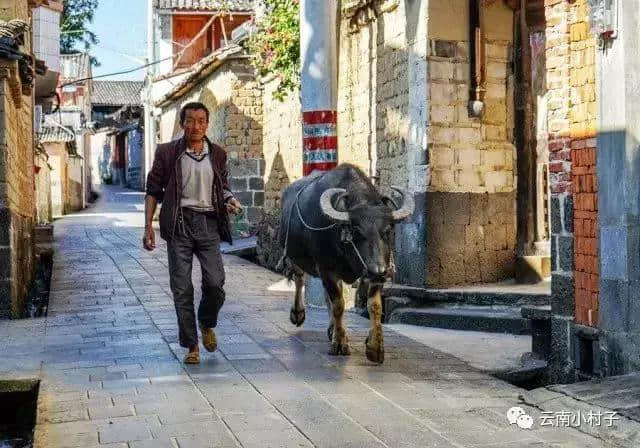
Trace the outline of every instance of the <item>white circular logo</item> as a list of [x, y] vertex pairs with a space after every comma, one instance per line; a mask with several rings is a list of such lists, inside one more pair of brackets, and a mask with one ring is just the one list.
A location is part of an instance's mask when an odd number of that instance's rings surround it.
[[524, 414], [518, 417], [516, 422], [518, 427], [522, 429], [531, 429], [533, 426], [533, 419], [530, 415]]
[[510, 424], [516, 424], [518, 417], [519, 417], [526, 414], [523, 408], [519, 407], [511, 407], [507, 412], [507, 417]]

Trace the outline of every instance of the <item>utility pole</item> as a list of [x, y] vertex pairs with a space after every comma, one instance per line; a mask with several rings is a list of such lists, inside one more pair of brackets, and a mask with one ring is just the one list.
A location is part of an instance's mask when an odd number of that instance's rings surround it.
[[[337, 0], [300, 0], [300, 30], [301, 94], [303, 138], [303, 175], [307, 175], [314, 171], [328, 171], [337, 166], [338, 159], [337, 124], [337, 40], [336, 36], [337, 22]], [[325, 292], [320, 279], [308, 275], [305, 287], [305, 303], [320, 306], [325, 306]], [[342, 288], [346, 294], [348, 288]]]
[[307, 175], [316, 170], [327, 171], [335, 167], [338, 161], [337, 152], [337, 135], [336, 131], [337, 117], [337, 49], [336, 28], [337, 4], [336, 0], [300, 0], [300, 40], [301, 62], [301, 100], [303, 120], [303, 175]]
[[[153, 112], [152, 81], [155, 70], [153, 65], [148, 65], [146, 72], [145, 90], [143, 94], [144, 108], [145, 130], [144, 174], [146, 184], [146, 177], [151, 168], [155, 151], [156, 144], [155, 137], [156, 133], [155, 124], [155, 120]], [[151, 64], [155, 59], [155, 29], [154, 0], [147, 0], [147, 64]]]

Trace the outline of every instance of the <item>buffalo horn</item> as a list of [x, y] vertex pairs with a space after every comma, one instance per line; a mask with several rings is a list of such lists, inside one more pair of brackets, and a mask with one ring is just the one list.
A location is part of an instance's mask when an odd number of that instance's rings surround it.
[[331, 201], [334, 196], [338, 194], [346, 193], [346, 190], [341, 188], [330, 188], [323, 192], [320, 198], [320, 207], [323, 213], [328, 217], [334, 221], [339, 222], [349, 222], [349, 215], [347, 212], [343, 212], [336, 210], [333, 206]]
[[413, 214], [415, 205], [412, 195], [405, 190], [401, 188], [392, 186], [391, 189], [399, 193], [402, 199], [402, 203], [401, 207], [391, 213], [394, 221], [400, 221], [407, 218]]

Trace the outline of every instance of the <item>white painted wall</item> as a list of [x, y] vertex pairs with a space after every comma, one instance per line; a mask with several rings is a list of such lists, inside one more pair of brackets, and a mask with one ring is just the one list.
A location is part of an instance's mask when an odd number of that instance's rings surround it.
[[60, 35], [60, 13], [45, 7], [39, 7], [33, 10], [33, 47], [36, 58], [44, 60], [49, 70], [56, 72], [60, 72], [60, 47], [59, 43]]

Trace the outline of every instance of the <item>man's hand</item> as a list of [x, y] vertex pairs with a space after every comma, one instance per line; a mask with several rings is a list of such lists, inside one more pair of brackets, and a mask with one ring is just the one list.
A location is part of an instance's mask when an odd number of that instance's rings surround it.
[[145, 230], [143, 240], [143, 247], [147, 250], [151, 251], [155, 249], [155, 232], [153, 228], [154, 227], [148, 226], [150, 227], [145, 227]]
[[231, 197], [226, 203], [227, 212], [231, 214], [236, 215], [242, 212], [242, 206], [239, 201], [235, 198]]

